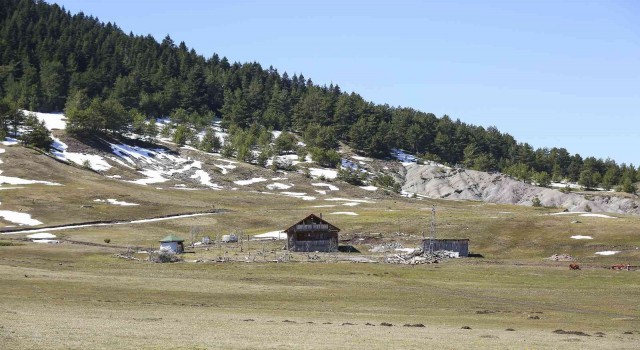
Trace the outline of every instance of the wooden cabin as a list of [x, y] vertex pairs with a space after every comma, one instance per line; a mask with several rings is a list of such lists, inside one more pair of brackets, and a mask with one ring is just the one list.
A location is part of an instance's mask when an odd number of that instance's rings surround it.
[[[456, 252], [459, 253], [459, 257], [468, 257], [469, 253], [469, 239], [433, 239], [433, 251], [445, 250], [446, 251]], [[431, 243], [431, 239], [423, 239], [423, 251], [428, 252]]]
[[183, 244], [184, 240], [172, 234], [170, 234], [160, 241], [160, 251], [164, 251], [171, 252], [175, 254], [182, 254], [184, 251], [184, 246]]
[[334, 252], [338, 250], [338, 233], [340, 229], [319, 217], [314, 214], [310, 215], [287, 229], [285, 231], [287, 235], [287, 249], [291, 251], [300, 252]]

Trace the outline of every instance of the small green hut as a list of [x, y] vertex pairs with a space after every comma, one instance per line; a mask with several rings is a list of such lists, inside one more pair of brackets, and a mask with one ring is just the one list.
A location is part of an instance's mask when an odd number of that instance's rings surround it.
[[183, 244], [184, 240], [172, 234], [171, 234], [160, 240], [160, 251], [166, 251], [171, 252], [177, 254], [182, 254], [184, 251], [184, 246]]

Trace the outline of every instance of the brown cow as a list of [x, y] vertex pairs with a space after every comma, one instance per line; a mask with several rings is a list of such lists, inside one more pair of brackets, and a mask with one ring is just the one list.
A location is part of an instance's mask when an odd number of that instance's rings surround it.
[[580, 266], [577, 264], [573, 263], [569, 265], [571, 271], [572, 270], [581, 270]]

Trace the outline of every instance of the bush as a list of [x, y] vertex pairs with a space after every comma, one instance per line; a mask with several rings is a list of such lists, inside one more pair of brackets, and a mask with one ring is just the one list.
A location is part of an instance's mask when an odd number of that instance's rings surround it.
[[378, 176], [373, 180], [373, 184], [377, 185], [377, 186], [392, 190], [392, 191], [396, 193], [400, 193], [401, 189], [401, 184], [396, 182], [394, 178], [393, 177], [389, 175], [382, 174]]
[[105, 238], [104, 241], [105, 243], [109, 244], [111, 242], [110, 238]]
[[532, 206], [535, 207], [540, 207], [542, 206], [541, 201], [538, 197], [534, 197], [532, 200]]
[[149, 261], [156, 263], [164, 263], [177, 262], [182, 261], [182, 258], [171, 252], [167, 251], [151, 251], [149, 254]]
[[348, 183], [353, 185], [360, 186], [364, 185], [364, 182], [361, 174], [357, 171], [349, 169], [340, 169], [338, 172], [337, 178]]
[[587, 212], [591, 212], [592, 210], [592, 208], [587, 204], [586, 204], [584, 209], [586, 213]]

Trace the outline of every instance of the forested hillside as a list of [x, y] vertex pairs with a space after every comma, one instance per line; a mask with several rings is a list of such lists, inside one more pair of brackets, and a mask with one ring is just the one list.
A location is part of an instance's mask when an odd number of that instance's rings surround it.
[[[492, 127], [484, 128], [408, 108], [379, 105], [366, 101], [359, 94], [342, 92], [338, 85], [320, 86], [302, 74], [289, 75], [272, 67], [266, 69], [257, 63], [237, 63], [216, 55], [205, 59], [183, 43], [175, 44], [168, 34], [159, 44], [153, 37], [123, 33], [115, 24], [100, 22], [97, 18], [80, 13], [74, 15], [57, 5], [33, 0], [0, 0], [0, 96], [7, 105], [37, 111], [65, 111], [69, 119], [68, 130], [84, 136], [100, 133], [120, 134], [134, 128], [141, 129], [151, 117], [169, 116], [188, 140], [188, 134], [206, 129], [216, 117], [222, 118], [224, 126], [231, 129], [247, 150], [259, 143], [266, 130], [294, 131], [302, 135], [311, 151], [326, 158], [335, 158], [331, 150], [343, 142], [362, 154], [377, 157], [386, 157], [392, 148], [405, 149], [423, 158], [485, 171], [500, 170], [521, 179], [544, 185], [552, 179], [578, 181], [586, 187], [618, 188], [628, 192], [635, 192], [636, 170], [633, 166], [569, 153], [565, 148], [535, 149]], [[10, 122], [10, 113], [0, 111], [0, 125], [5, 134], [18, 126]], [[227, 149], [230, 155], [241, 150]]]

